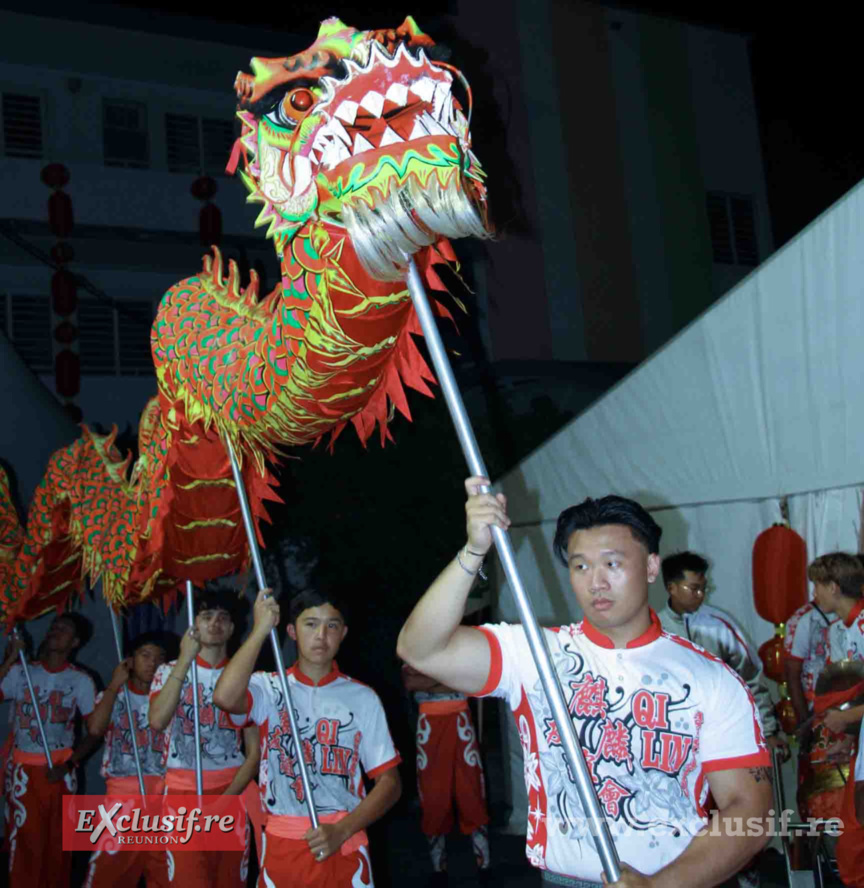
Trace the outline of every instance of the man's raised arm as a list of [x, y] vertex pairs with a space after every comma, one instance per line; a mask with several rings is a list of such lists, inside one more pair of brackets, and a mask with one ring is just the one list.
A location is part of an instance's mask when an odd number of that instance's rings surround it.
[[490, 484], [487, 478], [471, 477], [465, 483], [468, 498], [466, 510], [468, 540], [457, 556], [448, 564], [417, 604], [400, 632], [397, 647], [397, 655], [419, 671], [458, 691], [475, 694], [482, 689], [489, 674], [491, 658], [488, 641], [479, 630], [461, 626], [467, 599], [484, 557], [492, 545], [491, 526], [497, 526], [506, 530], [510, 526], [504, 495], [480, 494], [479, 487]]
[[264, 589], [259, 592], [253, 607], [253, 628], [249, 635], [224, 669], [214, 689], [213, 699], [216, 706], [231, 714], [246, 714], [246, 695], [253, 670], [262, 646], [268, 637], [271, 630], [278, 625], [280, 617], [279, 604], [273, 599], [271, 589]]

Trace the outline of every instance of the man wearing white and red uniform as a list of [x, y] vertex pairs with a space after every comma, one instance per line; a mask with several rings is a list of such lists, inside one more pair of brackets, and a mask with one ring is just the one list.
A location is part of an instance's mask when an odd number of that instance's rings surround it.
[[14, 734], [11, 768], [6, 773], [6, 813], [9, 844], [9, 884], [15, 886], [39, 885], [68, 886], [72, 854], [62, 850], [62, 800], [64, 793], [74, 794], [77, 790], [76, 767], [99, 743], [86, 736], [73, 751], [75, 714], [88, 717], [94, 708], [95, 686], [89, 675], [68, 660], [86, 639], [90, 626], [78, 615], [66, 614], [54, 620], [40, 648], [40, 659], [28, 666], [54, 767], [48, 769], [23, 669], [16, 661], [22, 644], [14, 638], [10, 644], [5, 661], [0, 669], [0, 700], [13, 702], [12, 726]]
[[[158, 633], [146, 633], [138, 636], [132, 646], [132, 655], [117, 666], [105, 691], [97, 695], [95, 708], [88, 721], [88, 732], [95, 738], [104, 738], [105, 744], [101, 773], [106, 782], [106, 794], [112, 796], [138, 796], [140, 792], [131, 732], [134, 727], [145, 790], [148, 795], [161, 795], [164, 791], [166, 734], [151, 729], [149, 722], [149, 690], [157, 668], [166, 661], [165, 642]], [[146, 877], [147, 888], [165, 888], [169, 885], [167, 856], [164, 848], [122, 848], [114, 844], [105, 832], [102, 837], [105, 841], [91, 856], [84, 888], [113, 888], [119, 884], [136, 885], [141, 877]], [[132, 711], [131, 723], [122, 687], [128, 685]]]
[[[834, 614], [837, 618], [828, 629], [828, 664], [849, 660], [864, 661], [864, 567], [857, 557], [846, 553], [836, 552], [817, 557], [808, 568], [808, 578], [814, 583], [814, 600], [826, 614]], [[859, 744], [850, 763], [850, 775], [853, 779], [847, 780], [844, 793], [842, 817], [845, 827], [836, 847], [836, 858], [839, 871], [845, 885], [855, 888], [864, 887], [864, 871], [860, 868], [864, 860], [864, 830], [856, 824], [855, 773], [863, 754]], [[830, 695], [833, 706], [826, 710], [817, 696], [815, 703], [816, 713], [825, 711], [824, 726], [837, 734], [859, 733], [858, 724], [864, 717], [864, 704], [851, 705], [845, 710], [839, 708], [840, 700], [835, 692]], [[864, 692], [864, 681], [847, 691], [848, 703], [859, 699]]]
[[[298, 661], [287, 673], [319, 822], [318, 830], [311, 829], [297, 758], [278, 674], [252, 671], [262, 646], [279, 621], [279, 607], [266, 589], [259, 593], [254, 607], [254, 629], [227, 666], [216, 689], [216, 704], [234, 715], [235, 724], [252, 722], [260, 727], [261, 763], [259, 779], [262, 801], [268, 813], [264, 839], [258, 888], [347, 888], [373, 885], [365, 828], [382, 816], [400, 798], [399, 756], [394, 747], [380, 700], [371, 688], [340, 673], [334, 658], [347, 631], [342, 609], [330, 595], [311, 589], [291, 600], [288, 633], [297, 642]], [[366, 796], [361, 768], [376, 785]]]
[[[183, 635], [178, 659], [160, 666], [151, 685], [149, 719], [151, 728], [166, 733], [166, 795], [193, 795], [197, 793], [195, 767], [196, 762], [191, 671], [192, 660], [197, 661], [200, 735], [204, 795], [242, 794], [258, 767], [258, 739], [255, 727], [240, 731], [214, 705], [213, 690], [227, 662], [227, 644], [234, 631], [231, 599], [225, 595], [203, 593], [196, 602], [195, 627]], [[245, 888], [248, 871], [248, 842], [246, 851], [168, 852], [170, 884], [189, 888]]]
[[797, 610], [787, 621], [784, 642], [784, 675], [799, 726], [803, 724], [812, 712], [815, 695], [815, 684], [828, 659], [828, 631], [833, 619], [826, 615], [815, 602], [810, 601]]
[[[740, 870], [767, 842], [766, 818], [771, 802], [770, 760], [753, 698], [740, 678], [722, 662], [685, 640], [665, 633], [648, 604], [648, 587], [660, 571], [658, 547], [661, 529], [637, 503], [613, 496], [571, 507], [560, 515], [554, 549], [569, 568], [571, 588], [585, 616], [580, 623], [544, 632], [597, 792], [622, 861], [621, 886], [714, 886]], [[497, 624], [476, 629], [459, 625], [471, 585], [492, 543], [491, 527], [509, 528], [505, 497], [480, 493], [489, 480], [476, 477], [467, 480], [467, 543], [420, 600], [400, 633], [397, 653], [416, 669], [466, 693], [504, 697], [513, 710], [522, 744], [529, 803], [526, 854], [548, 882], [581, 886], [600, 884], [603, 872], [522, 627]], [[703, 809], [709, 788], [719, 809], [711, 814]]]
[[470, 837], [481, 881], [486, 881], [491, 874], [488, 829], [489, 819], [485, 796], [484, 774], [472, 718], [465, 695], [446, 686], [405, 664], [402, 668], [403, 685], [413, 693], [419, 709], [416, 735], [418, 789], [422, 814], [421, 827], [429, 845], [433, 874], [432, 884], [446, 884], [447, 876], [446, 838], [454, 825], [453, 807], [457, 807], [460, 831]]

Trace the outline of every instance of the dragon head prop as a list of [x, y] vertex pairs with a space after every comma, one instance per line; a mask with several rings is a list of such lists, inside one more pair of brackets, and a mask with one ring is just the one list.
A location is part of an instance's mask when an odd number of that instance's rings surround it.
[[408, 259], [415, 251], [444, 237], [487, 236], [484, 175], [471, 149], [469, 121], [453, 94], [454, 76], [468, 88], [462, 73], [446, 63], [429, 60], [436, 46], [409, 18], [397, 30], [358, 31], [331, 17], [322, 24], [316, 40], [306, 51], [282, 59], [252, 58], [252, 74], [238, 73], [235, 85], [242, 131], [228, 168], [234, 170], [243, 154], [242, 178], [250, 193], [248, 200], [264, 204], [256, 225], [266, 225], [280, 255], [293, 236], [311, 220], [345, 227], [361, 262], [371, 276], [380, 280], [403, 280]]

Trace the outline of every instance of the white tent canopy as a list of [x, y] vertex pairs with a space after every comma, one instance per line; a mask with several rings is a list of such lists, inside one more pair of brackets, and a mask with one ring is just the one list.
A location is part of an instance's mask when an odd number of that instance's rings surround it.
[[[621, 383], [504, 477], [499, 487], [507, 494], [519, 567], [541, 623], [561, 623], [579, 617], [563, 566], [553, 561], [551, 542], [558, 513], [575, 502], [612, 493], [634, 498], [650, 509], [664, 530], [661, 555], [690, 548], [710, 558], [713, 592], [710, 602], [734, 615], [757, 645], [773, 635], [773, 627], [756, 614], [752, 597], [751, 554], [756, 535], [781, 518], [780, 499], [787, 496], [791, 525], [806, 539], [809, 558], [835, 549], [857, 551], [864, 480], [864, 248], [864, 186], [859, 186]], [[509, 591], [500, 590], [500, 618], [517, 619]], [[666, 595], [659, 580], [651, 592], [654, 608], [662, 606]]]

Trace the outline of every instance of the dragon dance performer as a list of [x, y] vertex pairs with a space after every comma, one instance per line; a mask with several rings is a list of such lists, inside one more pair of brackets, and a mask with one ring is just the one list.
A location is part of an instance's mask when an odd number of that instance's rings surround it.
[[86, 718], [93, 712], [96, 687], [89, 675], [70, 662], [72, 656], [89, 637], [89, 623], [77, 614], [64, 614], [53, 621], [40, 648], [38, 660], [29, 665], [30, 673], [54, 767], [47, 768], [31, 697], [22, 667], [16, 661], [23, 642], [12, 638], [0, 671], [0, 701], [12, 701], [15, 708], [12, 715], [13, 735], [12, 767], [6, 771], [6, 813], [9, 844], [9, 884], [15, 886], [36, 885], [69, 886], [71, 854], [62, 850], [62, 800], [64, 794], [77, 792], [77, 766], [99, 743], [88, 735], [73, 749], [75, 711]]
[[458, 810], [460, 831], [465, 835], [470, 835], [481, 881], [485, 883], [490, 873], [490, 856], [488, 830], [489, 819], [485, 796], [484, 773], [477, 743], [477, 738], [465, 695], [448, 687], [405, 664], [402, 669], [403, 685], [413, 692], [419, 708], [416, 736], [417, 750], [417, 781], [422, 813], [421, 828], [428, 841], [433, 869], [433, 880], [446, 885], [447, 875], [446, 837], [452, 829], [454, 802]]
[[823, 612], [815, 602], [810, 601], [797, 610], [787, 621], [784, 643], [784, 675], [798, 724], [806, 722], [812, 712], [815, 696], [815, 683], [828, 660], [827, 635], [832, 619]]
[[[131, 655], [115, 668], [109, 686], [96, 697], [96, 706], [88, 721], [88, 730], [91, 736], [106, 739], [101, 772], [107, 787], [106, 794], [113, 796], [138, 796], [140, 792], [130, 731], [135, 729], [145, 789], [148, 795], [160, 795], [164, 792], [166, 735], [149, 726], [149, 691], [157, 669], [167, 660], [164, 637], [157, 633], [142, 633], [132, 644]], [[145, 875], [148, 888], [167, 888], [169, 882], [166, 849], [148, 848], [139, 849], [111, 847], [107, 845], [92, 853], [84, 888], [112, 888], [120, 884], [136, 885], [141, 877]], [[131, 724], [122, 690], [125, 685], [129, 687], [132, 710]]]
[[[765, 819], [772, 800], [770, 760], [753, 698], [739, 677], [717, 659], [684, 639], [664, 633], [648, 602], [648, 587], [660, 571], [658, 547], [661, 529], [638, 503], [613, 496], [571, 507], [559, 516], [554, 550], [569, 568], [571, 588], [585, 615], [581, 622], [544, 632], [573, 716], [588, 767], [622, 859], [621, 886], [713, 886], [734, 874], [767, 843]], [[509, 528], [505, 497], [479, 493], [487, 478], [467, 479], [467, 543], [420, 600], [399, 635], [398, 654], [418, 670], [468, 694], [502, 696], [513, 709], [523, 748], [528, 795], [527, 854], [531, 863], [546, 871], [544, 880], [556, 884], [597, 885], [603, 871], [576, 793], [570, 791], [573, 781], [522, 627], [503, 625], [474, 628], [459, 626], [472, 583], [492, 542], [491, 527]], [[720, 810], [710, 815], [703, 807], [709, 788]]]
[[[227, 645], [234, 631], [233, 603], [228, 596], [204, 592], [197, 598], [195, 628], [184, 634], [177, 659], [159, 667], [151, 684], [149, 717], [151, 729], [166, 731], [166, 795], [196, 795], [196, 787], [192, 684], [190, 670], [193, 660], [197, 661], [201, 754], [205, 795], [242, 794], [258, 767], [257, 731], [253, 726], [240, 732], [215, 706], [213, 696], [214, 688], [227, 663]], [[168, 853], [170, 883], [188, 888], [245, 888], [248, 870], [248, 843], [245, 851], [223, 851]]]
[[[284, 707], [278, 675], [253, 671], [256, 659], [271, 630], [279, 624], [280, 608], [265, 589], [255, 601], [253, 630], [224, 670], [214, 694], [218, 706], [231, 713], [238, 724], [252, 723], [261, 727], [261, 767], [259, 781], [263, 802], [268, 812], [258, 888], [338, 888], [373, 885], [366, 828], [385, 814], [399, 799], [402, 787], [397, 766], [401, 760], [392, 742], [382, 704], [373, 689], [342, 674], [334, 660], [347, 632], [343, 606], [331, 595], [311, 588], [290, 601], [288, 633], [297, 643], [298, 661], [287, 671], [306, 762], [310, 766], [314, 800], [319, 816], [319, 829], [311, 829], [296, 759], [297, 752]], [[360, 767], [375, 784], [366, 796]]]

